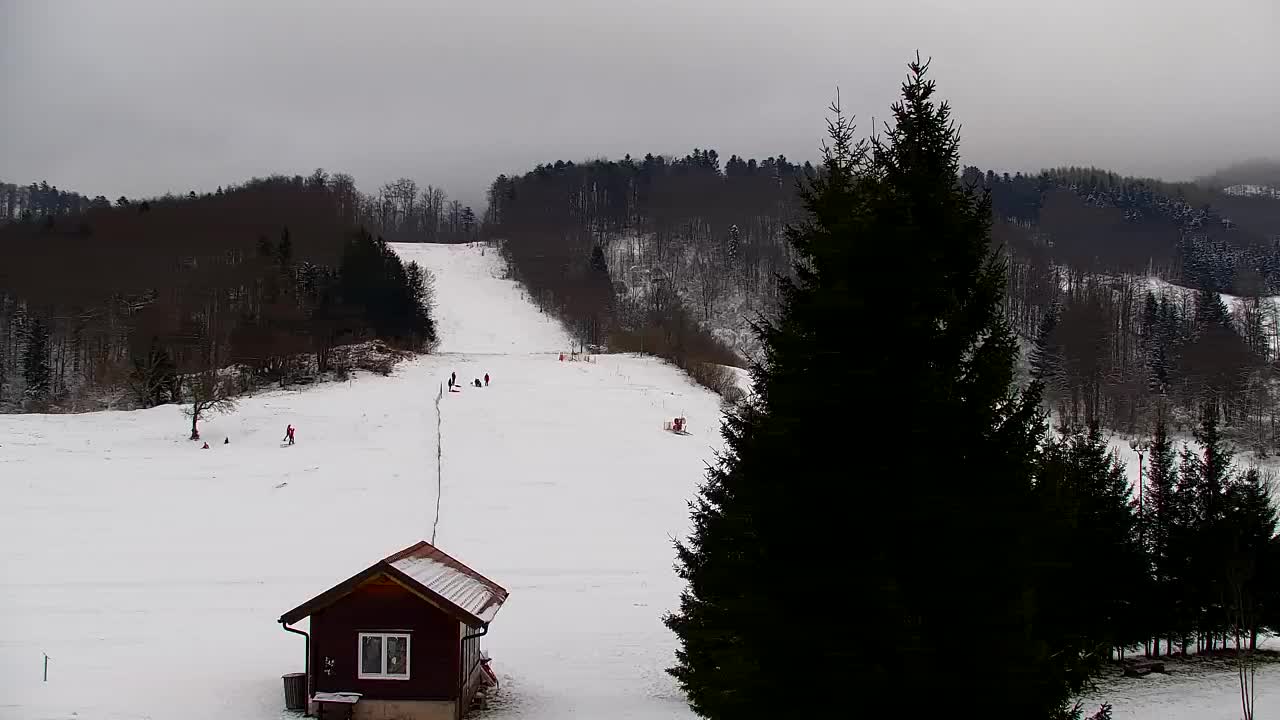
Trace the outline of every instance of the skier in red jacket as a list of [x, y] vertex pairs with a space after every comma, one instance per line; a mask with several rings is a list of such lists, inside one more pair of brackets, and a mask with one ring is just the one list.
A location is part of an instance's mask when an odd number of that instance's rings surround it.
[[488, 373], [487, 372], [484, 376], [484, 384], [487, 388], [490, 382], [490, 377]]

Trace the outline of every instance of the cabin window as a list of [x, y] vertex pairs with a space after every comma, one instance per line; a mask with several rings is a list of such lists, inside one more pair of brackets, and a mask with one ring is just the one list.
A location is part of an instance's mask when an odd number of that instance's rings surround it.
[[359, 655], [359, 666], [358, 679], [396, 679], [405, 680], [409, 679], [409, 653], [410, 635], [402, 633], [359, 633], [358, 651]]

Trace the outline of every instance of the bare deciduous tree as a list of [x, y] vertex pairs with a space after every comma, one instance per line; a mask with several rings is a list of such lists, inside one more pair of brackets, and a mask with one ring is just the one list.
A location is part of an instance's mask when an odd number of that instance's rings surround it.
[[221, 376], [216, 368], [209, 368], [188, 376], [183, 380], [192, 406], [183, 412], [192, 420], [190, 440], [199, 440], [198, 422], [213, 414], [231, 413], [235, 408], [234, 389], [228, 379]]
[[699, 298], [704, 314], [704, 321], [709, 321], [715, 303], [722, 294], [724, 279], [724, 265], [715, 258], [710, 247], [703, 247], [697, 251], [694, 267], [694, 271], [697, 278]]

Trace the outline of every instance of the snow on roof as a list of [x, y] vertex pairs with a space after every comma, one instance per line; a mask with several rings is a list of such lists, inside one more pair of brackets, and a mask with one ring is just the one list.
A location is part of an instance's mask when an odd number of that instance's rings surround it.
[[348, 594], [362, 583], [380, 575], [386, 575], [424, 597], [471, 627], [490, 623], [509, 594], [505, 589], [427, 542], [422, 541], [392, 555], [281, 616], [280, 622], [291, 624], [329, 605]]
[[428, 543], [422, 542], [388, 558], [386, 562], [437, 595], [485, 623], [490, 623], [507, 596], [507, 591]]

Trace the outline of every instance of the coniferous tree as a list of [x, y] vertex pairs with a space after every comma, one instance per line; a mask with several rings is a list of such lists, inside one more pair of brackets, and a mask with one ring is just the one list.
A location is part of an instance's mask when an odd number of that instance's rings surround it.
[[1202, 327], [1207, 324], [1223, 326], [1229, 326], [1230, 320], [1230, 314], [1219, 293], [1210, 289], [1201, 289], [1196, 293], [1195, 316], [1197, 325]]
[[1178, 550], [1185, 559], [1183, 586], [1186, 615], [1180, 618], [1184, 635], [1194, 631], [1203, 645], [1209, 645], [1227, 623], [1227, 570], [1231, 557], [1232, 531], [1227, 520], [1227, 490], [1232, 480], [1232, 453], [1220, 431], [1216, 412], [1206, 410], [1194, 436], [1201, 449], [1198, 454], [1185, 447], [1182, 453], [1178, 494], [1183, 526]]
[[1144, 640], [1139, 607], [1145, 589], [1146, 560], [1139, 541], [1137, 519], [1124, 464], [1111, 452], [1096, 423], [1086, 431], [1078, 428], [1065, 437], [1047, 442], [1038, 467], [1035, 492], [1044, 522], [1039, 526], [1038, 546], [1040, 560], [1048, 570], [1036, 583], [1042, 598], [1040, 621], [1056, 634], [1055, 647], [1073, 661], [1067, 676], [1082, 684], [1110, 657], [1112, 648], [1121, 648]]
[[[1033, 459], [1044, 428], [1036, 388], [1020, 395], [1012, 389], [1017, 346], [1000, 313], [1005, 270], [989, 246], [990, 205], [959, 184], [958, 143], [948, 106], [933, 99], [934, 87], [917, 61], [893, 111], [894, 127], [866, 153], [853, 139], [852, 125], [837, 112], [822, 169], [804, 196], [810, 219], [788, 233], [798, 258], [795, 282], [783, 282], [780, 319], [760, 328], [765, 357], [753, 370], [757, 397], [725, 419], [726, 450], [693, 503], [694, 534], [678, 545], [679, 573], [688, 583], [678, 611], [666, 619], [680, 639], [675, 674], [696, 712], [710, 718], [805, 715], [835, 701], [819, 693], [797, 692], [795, 669], [799, 657], [846, 683], [839, 703], [846, 713], [849, 695], [868, 718], [901, 714], [904, 701], [916, 716], [951, 712], [956, 697], [999, 697], [1012, 717], [1044, 717], [1063, 712], [1071, 684], [1064, 663], [1036, 625], [1030, 539]], [[884, 269], [910, 256], [919, 291], [903, 301]], [[963, 663], [952, 662], [956, 637], [981, 637]], [[840, 588], [839, 599], [816, 599], [800, 589], [816, 583]], [[885, 340], [875, 353], [860, 348], [849, 326]], [[795, 628], [812, 623], [822, 626], [821, 636], [806, 644]], [[849, 408], [875, 408], [874, 421], [849, 417]], [[859, 451], [850, 461], [836, 455], [853, 437]], [[798, 475], [810, 479], [803, 491], [793, 480]]]
[[1257, 615], [1259, 623], [1273, 633], [1280, 629], [1280, 534], [1272, 536], [1267, 543], [1262, 556], [1258, 577], [1259, 606]]
[[604, 255], [603, 248], [599, 245], [594, 245], [592, 251], [589, 263], [589, 267], [592, 272], [599, 273], [608, 273], [608, 266]]
[[52, 380], [49, 358], [49, 333], [46, 323], [39, 318], [32, 318], [27, 333], [27, 342], [23, 359], [23, 375], [25, 383], [25, 396], [32, 407], [40, 407], [49, 400]]
[[1276, 532], [1277, 512], [1272, 496], [1273, 489], [1261, 471], [1255, 467], [1235, 477], [1227, 489], [1227, 524], [1230, 534], [1231, 558], [1227, 566], [1228, 582], [1231, 592], [1230, 601], [1238, 633], [1243, 633], [1249, 649], [1254, 649], [1261, 624], [1266, 593], [1266, 572], [1268, 568], [1268, 544]]
[[1063, 357], [1061, 345], [1057, 340], [1055, 333], [1061, 314], [1061, 307], [1055, 303], [1045, 313], [1038, 328], [1035, 343], [1031, 351], [1029, 359], [1032, 377], [1048, 387], [1059, 382], [1062, 371]]
[[1185, 444], [1179, 454], [1178, 480], [1175, 492], [1176, 522], [1170, 540], [1170, 551], [1174, 558], [1174, 566], [1179, 590], [1173, 599], [1174, 620], [1173, 633], [1179, 641], [1181, 651], [1185, 654], [1201, 619], [1200, 610], [1204, 587], [1197, 573], [1200, 569], [1197, 564], [1199, 535], [1203, 526], [1198, 508], [1200, 494], [1199, 479], [1201, 474], [1200, 459], [1190, 447]]
[[411, 277], [403, 262], [381, 237], [375, 239], [366, 231], [351, 236], [346, 245], [337, 280], [337, 294], [343, 304], [358, 309], [363, 316], [365, 325], [380, 337], [395, 341], [413, 349], [421, 349], [435, 340], [435, 328], [428, 309], [421, 302], [425, 297], [423, 288], [412, 286], [424, 276]]
[[1145, 293], [1141, 321], [1141, 329], [1144, 346], [1149, 350], [1156, 340], [1158, 336], [1159, 310], [1159, 304], [1154, 291], [1149, 290]]
[[1172, 653], [1172, 636], [1168, 634], [1176, 625], [1176, 600], [1179, 591], [1178, 582], [1183, 576], [1183, 563], [1179, 562], [1178, 548], [1180, 521], [1176, 490], [1178, 483], [1176, 451], [1162, 414], [1158, 419], [1152, 438], [1145, 473], [1145, 486], [1141, 494], [1140, 521], [1139, 529], [1148, 559], [1148, 571], [1151, 578], [1149, 610], [1154, 615], [1148, 619], [1148, 625], [1154, 635], [1156, 656], [1159, 652], [1161, 637], [1168, 639], [1168, 648]]
[[1153, 292], [1149, 291], [1145, 295], [1141, 321], [1142, 335], [1142, 347], [1146, 364], [1148, 389], [1157, 394], [1162, 394], [1168, 385], [1168, 329], [1161, 311], [1162, 307]]

